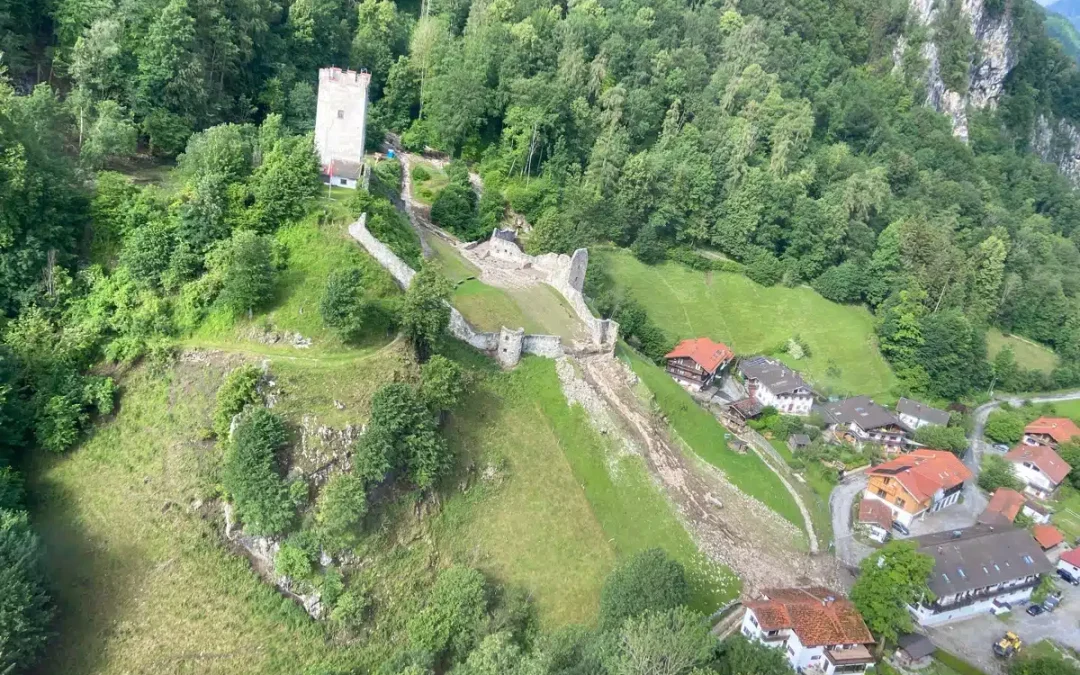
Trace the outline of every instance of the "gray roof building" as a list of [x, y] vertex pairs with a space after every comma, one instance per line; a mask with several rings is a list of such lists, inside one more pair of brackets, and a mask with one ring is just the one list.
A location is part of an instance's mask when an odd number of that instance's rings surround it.
[[739, 370], [745, 378], [757, 381], [775, 395], [780, 395], [794, 392], [802, 388], [810, 390], [809, 386], [798, 373], [779, 361], [762, 356], [757, 356], [740, 361]]
[[1031, 575], [1047, 573], [1053, 571], [1053, 566], [1032, 536], [1025, 530], [1010, 526], [979, 524], [960, 530], [939, 532], [913, 538], [918, 547], [919, 552], [933, 557], [936, 563], [929, 582], [930, 589], [940, 598], [988, 587]]
[[950, 417], [950, 413], [946, 411], [934, 408], [917, 401], [901, 397], [898, 401], [896, 407], [897, 414], [908, 415], [929, 424], [944, 426], [948, 424]]
[[894, 425], [903, 426], [893, 413], [881, 406], [875, 403], [868, 396], [859, 396], [828, 403], [823, 406], [827, 418], [837, 424], [848, 424], [854, 422], [863, 430], [867, 430]]
[[931, 655], [936, 651], [936, 648], [927, 636], [916, 633], [901, 635], [897, 642], [899, 649], [903, 650], [909, 659], [914, 660], [918, 660]]

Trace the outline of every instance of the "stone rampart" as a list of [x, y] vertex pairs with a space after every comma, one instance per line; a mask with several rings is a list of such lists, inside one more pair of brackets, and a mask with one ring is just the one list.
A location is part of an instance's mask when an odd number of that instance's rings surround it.
[[[513, 330], [503, 327], [499, 333], [479, 331], [469, 324], [462, 314], [451, 305], [448, 329], [452, 335], [479, 350], [494, 354], [499, 363], [507, 367], [516, 365], [522, 353], [533, 354], [550, 358], [556, 358], [563, 355], [560, 337], [555, 335], [528, 335], [520, 328]], [[403, 288], [407, 288], [417, 273], [387, 246], [374, 237], [366, 227], [366, 214], [362, 214], [359, 219], [350, 225], [349, 232], [393, 277]]]

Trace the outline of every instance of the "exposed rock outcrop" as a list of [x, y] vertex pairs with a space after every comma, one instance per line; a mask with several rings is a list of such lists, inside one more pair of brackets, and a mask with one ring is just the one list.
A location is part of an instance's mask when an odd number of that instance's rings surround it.
[[[967, 89], [964, 93], [951, 90], [946, 86], [941, 73], [940, 47], [935, 41], [935, 32], [941, 11], [936, 0], [910, 0], [911, 16], [914, 21], [928, 29], [929, 35], [920, 52], [927, 63], [926, 79], [927, 89], [926, 104], [952, 118], [954, 135], [966, 141], [968, 137], [967, 111], [969, 106], [976, 109], [994, 108], [1003, 92], [1005, 78], [1015, 65], [1015, 53], [1010, 43], [1012, 29], [1011, 2], [1007, 2], [1004, 10], [997, 15], [986, 10], [985, 0], [961, 0], [960, 13], [968, 19], [971, 33], [975, 39], [975, 57], [969, 65]], [[893, 55], [897, 64], [907, 48], [906, 41], [898, 43]]]
[[1063, 120], [1052, 120], [1041, 114], [1037, 119], [1031, 138], [1031, 149], [1045, 161], [1057, 165], [1060, 171], [1076, 185], [1080, 185], [1080, 133], [1075, 126]]

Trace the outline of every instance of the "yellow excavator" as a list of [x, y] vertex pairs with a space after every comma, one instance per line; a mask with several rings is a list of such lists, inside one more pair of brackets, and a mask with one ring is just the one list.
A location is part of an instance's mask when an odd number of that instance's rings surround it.
[[1021, 651], [1023, 643], [1017, 634], [1009, 630], [1002, 638], [993, 645], [993, 651], [998, 657], [1005, 658], [1009, 658]]

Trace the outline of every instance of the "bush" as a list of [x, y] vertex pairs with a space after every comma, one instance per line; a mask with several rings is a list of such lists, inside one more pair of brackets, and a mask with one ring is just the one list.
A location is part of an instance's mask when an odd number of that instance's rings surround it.
[[431, 179], [431, 174], [422, 164], [417, 164], [412, 168], [410, 173], [411, 177], [414, 181], [421, 182]]
[[316, 517], [320, 539], [330, 551], [339, 551], [355, 546], [359, 539], [358, 532], [368, 508], [364, 482], [360, 477], [347, 473], [336, 473], [328, 480], [318, 498]]
[[233, 418], [251, 404], [261, 404], [261, 397], [258, 391], [258, 384], [263, 373], [254, 365], [243, 365], [230, 372], [216, 394], [216, 404], [213, 425], [214, 432], [220, 438], [227, 438]]
[[338, 597], [330, 614], [330, 620], [335, 623], [350, 627], [356, 627], [362, 623], [371, 604], [370, 600], [364, 591], [358, 588], [351, 588]]
[[863, 298], [862, 293], [866, 284], [865, 275], [861, 266], [851, 261], [847, 261], [838, 266], [828, 269], [812, 283], [813, 288], [825, 298], [835, 302], [847, 304], [860, 302]]
[[1004, 459], [996, 455], [985, 455], [982, 461], [978, 482], [979, 487], [986, 491], [991, 493], [1002, 487], [1017, 490], [1022, 489], [1022, 484], [1013, 471], [1012, 465]]
[[998, 410], [990, 413], [984, 429], [985, 436], [995, 442], [1010, 445], [1019, 442], [1023, 435], [1023, 431], [1026, 424], [1021, 412], [1013, 410]]
[[289, 542], [285, 542], [280, 547], [274, 561], [275, 574], [286, 577], [295, 582], [302, 582], [307, 580], [311, 577], [313, 569], [311, 560], [303, 549]]
[[358, 475], [369, 481], [381, 481], [390, 469], [405, 468], [416, 485], [422, 488], [430, 487], [441, 473], [451, 465], [451, 459], [445, 440], [438, 433], [430, 410], [414, 389], [405, 383], [393, 383], [384, 386], [376, 392], [372, 400], [370, 418], [367, 431], [358, 440], [354, 468]]
[[276, 278], [273, 250], [269, 239], [249, 231], [236, 231], [229, 242], [221, 249], [219, 261], [223, 271], [222, 284], [219, 300], [236, 314], [246, 313], [250, 314], [271, 299]]
[[454, 661], [464, 658], [476, 644], [484, 625], [488, 603], [486, 582], [482, 574], [476, 570], [458, 564], [441, 572], [436, 580], [426, 606], [408, 620], [407, 631], [412, 649], [431, 654], [438, 661], [444, 658]]
[[475, 192], [467, 185], [452, 183], [438, 193], [432, 204], [430, 215], [433, 222], [465, 239], [475, 239], [479, 235], [476, 231], [477, 217], [476, 207], [477, 199]]
[[784, 272], [784, 265], [773, 255], [766, 252], [761, 252], [746, 266], [745, 275], [762, 286], [772, 286], [779, 282], [783, 276]]
[[623, 624], [626, 619], [640, 615], [647, 611], [662, 611], [686, 604], [690, 595], [682, 565], [668, 556], [662, 549], [652, 548], [637, 553], [609, 574], [601, 591], [600, 606], [600, 624], [603, 629], [614, 629]]
[[282, 533], [292, 521], [294, 509], [288, 488], [280, 476], [276, 454], [286, 441], [286, 431], [283, 421], [269, 410], [262, 407], [250, 409], [239, 419], [227, 448], [222, 479], [225, 490], [232, 498], [238, 515], [246, 530], [255, 535], [268, 535]]

